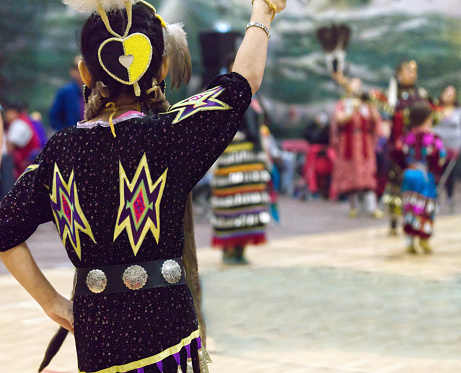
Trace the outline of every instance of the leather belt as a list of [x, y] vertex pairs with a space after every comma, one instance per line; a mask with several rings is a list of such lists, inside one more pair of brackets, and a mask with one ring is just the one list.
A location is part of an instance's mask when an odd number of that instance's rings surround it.
[[144, 262], [116, 265], [95, 267], [77, 268], [76, 280], [75, 295], [87, 295], [117, 293], [140, 290], [175, 285], [181, 285], [185, 284], [185, 278], [186, 274], [180, 258], [159, 260]]

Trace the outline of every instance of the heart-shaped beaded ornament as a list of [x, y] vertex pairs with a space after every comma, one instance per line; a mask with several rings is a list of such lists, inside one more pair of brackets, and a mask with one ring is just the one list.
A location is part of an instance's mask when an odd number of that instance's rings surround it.
[[139, 81], [150, 66], [152, 55], [152, 46], [149, 39], [146, 35], [139, 33], [135, 33], [123, 38], [110, 38], [103, 42], [100, 47], [98, 53], [99, 61], [104, 70], [113, 78], [122, 83], [128, 85], [133, 85]]

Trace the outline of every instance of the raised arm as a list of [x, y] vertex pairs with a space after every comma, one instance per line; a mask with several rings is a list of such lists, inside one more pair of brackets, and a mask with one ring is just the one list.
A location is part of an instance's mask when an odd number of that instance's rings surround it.
[[[263, 77], [266, 62], [268, 42], [269, 38], [266, 32], [263, 28], [257, 26], [253, 26], [248, 28], [242, 43], [239, 49], [234, 63], [233, 70], [246, 78], [250, 84], [253, 94], [259, 90]], [[274, 13], [267, 1], [263, 0], [254, 0], [252, 13], [250, 23], [254, 22], [265, 25], [269, 30]], [[286, 5], [286, 0], [272, 0], [271, 3], [275, 5], [277, 13], [283, 10]]]

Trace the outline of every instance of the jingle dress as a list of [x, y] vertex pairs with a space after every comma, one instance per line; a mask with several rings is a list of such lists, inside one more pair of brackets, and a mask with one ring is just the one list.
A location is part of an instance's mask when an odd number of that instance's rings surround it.
[[[259, 126], [251, 124], [256, 121], [251, 118], [257, 113], [250, 107], [246, 113], [240, 129], [231, 143], [225, 150], [222, 156], [218, 159], [212, 182], [212, 190], [211, 205], [213, 212], [213, 216], [211, 220], [213, 227], [212, 246], [222, 249], [262, 244], [266, 242], [265, 226], [270, 222], [269, 205], [271, 201], [268, 191], [268, 184], [271, 179], [267, 166], [267, 156], [255, 137], [260, 138]], [[253, 130], [247, 130], [253, 126]]]
[[437, 194], [435, 178], [435, 174], [440, 171], [446, 156], [446, 152], [443, 143], [440, 138], [431, 132], [423, 132], [417, 133], [411, 132], [401, 138], [397, 145], [399, 150], [394, 154], [401, 159], [396, 159], [400, 164], [404, 164], [406, 169], [403, 174], [402, 191], [402, 195], [404, 222], [404, 232], [411, 236], [417, 236], [423, 239], [429, 239], [433, 232], [433, 225], [436, 208], [436, 200]]
[[[149, 116], [134, 112], [114, 120], [116, 135], [114, 139], [107, 122], [84, 122], [75, 127], [67, 127], [53, 136], [36, 160], [23, 174], [0, 205], [0, 251], [6, 251], [27, 240], [40, 224], [53, 220], [71, 261], [76, 268], [120, 265], [181, 257], [184, 244], [184, 231], [183, 220], [187, 195], [229, 144], [234, 136], [251, 99], [251, 89], [247, 81], [239, 74], [233, 73], [216, 78], [209, 90], [172, 106], [167, 113]], [[109, 294], [76, 295], [74, 299], [74, 321], [79, 373], [151, 372], [178, 373], [179, 364], [183, 372], [191, 372], [190, 357], [195, 373], [201, 372], [198, 350], [202, 347], [191, 293], [185, 284], [146, 289], [132, 290]]]

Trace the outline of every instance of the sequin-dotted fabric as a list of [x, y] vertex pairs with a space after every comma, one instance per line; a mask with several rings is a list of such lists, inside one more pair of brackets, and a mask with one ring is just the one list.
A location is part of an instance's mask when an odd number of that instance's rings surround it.
[[[184, 243], [183, 220], [187, 195], [225, 149], [234, 136], [251, 99], [251, 88], [243, 77], [234, 73], [216, 78], [210, 87], [215, 89], [206, 97], [198, 96], [173, 107], [170, 112], [154, 116], [132, 116], [115, 124], [116, 138], [112, 135], [109, 127], [102, 123], [91, 128], [68, 127], [53, 136], [35, 162], [21, 177], [0, 205], [0, 251], [6, 251], [27, 240], [40, 224], [54, 220], [71, 262], [77, 267], [96, 267], [181, 257]], [[176, 346], [196, 332], [198, 327], [190, 291], [185, 285], [158, 288], [103, 295], [77, 296], [74, 301], [75, 333], [79, 370], [83, 372], [125, 372], [124, 365], [146, 360]], [[134, 229], [148, 223], [154, 228], [145, 234], [136, 252], [133, 247], [136, 237], [131, 239], [127, 224], [114, 239], [121, 206], [132, 206], [133, 215], [127, 214]], [[174, 356], [163, 358], [161, 366], [164, 373], [177, 373], [178, 365]], [[135, 185], [136, 178], [147, 178], [135, 192], [120, 183], [121, 165], [126, 176], [126, 184]], [[190, 350], [195, 372], [199, 372], [196, 338], [191, 340]], [[159, 366], [151, 363], [138, 363], [135, 368], [144, 368], [145, 373], [160, 371]], [[160, 203], [156, 204], [161, 190], [150, 189], [162, 176], [166, 174]], [[188, 352], [183, 347], [180, 352], [182, 369], [185, 373]], [[160, 210], [158, 215], [152, 212], [149, 219], [145, 218], [148, 208]], [[131, 199], [121, 202], [121, 187]], [[148, 166], [148, 176], [143, 167], [142, 159], [144, 155]], [[161, 229], [157, 240], [153, 233], [156, 227]], [[202, 100], [199, 106], [190, 105], [195, 100]], [[153, 185], [147, 185], [149, 175]]]

